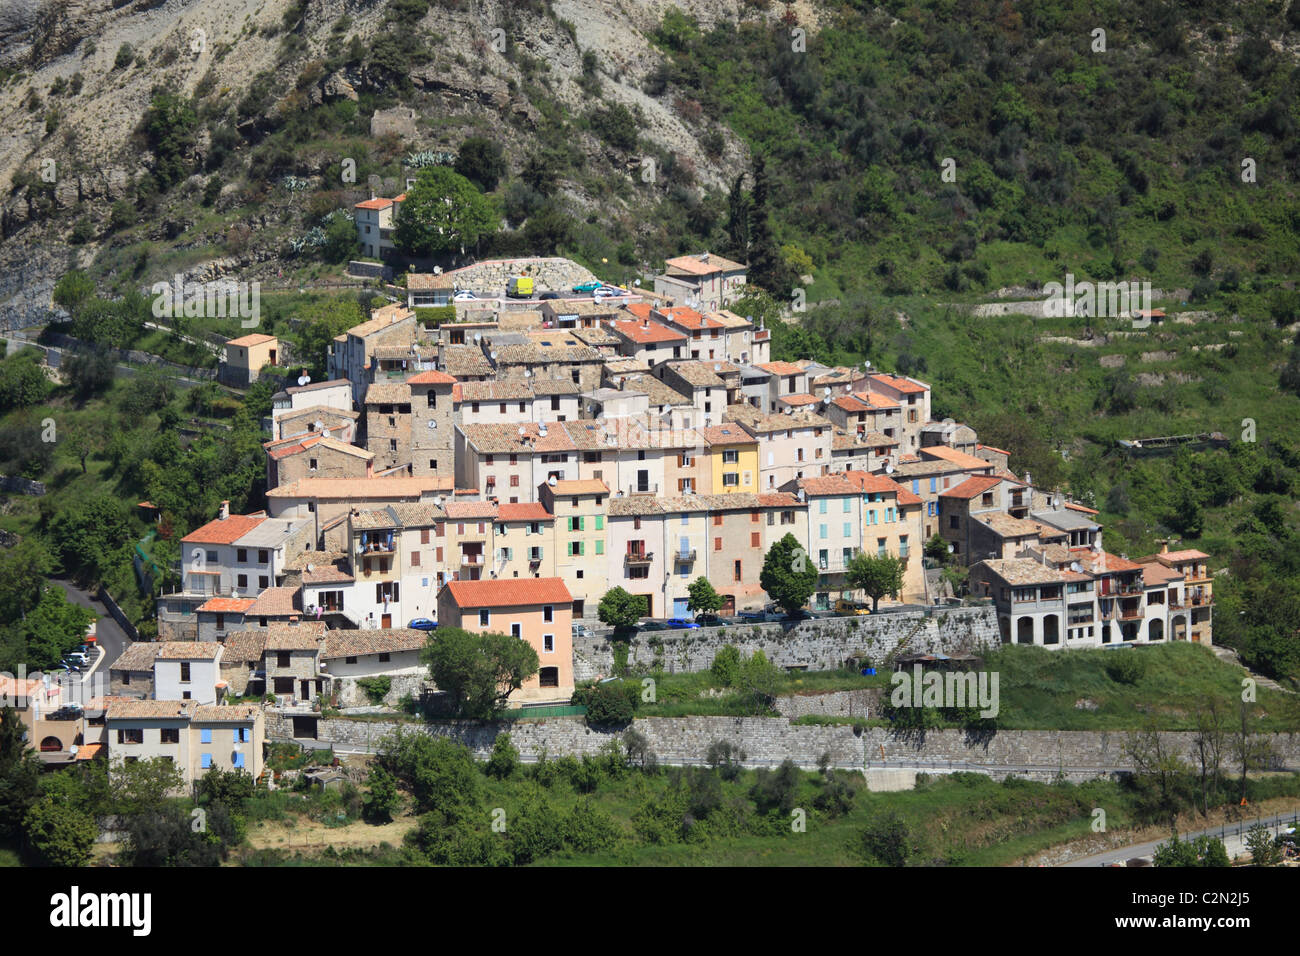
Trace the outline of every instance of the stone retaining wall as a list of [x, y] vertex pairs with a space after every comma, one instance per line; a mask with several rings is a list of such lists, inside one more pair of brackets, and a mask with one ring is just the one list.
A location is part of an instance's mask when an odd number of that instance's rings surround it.
[[570, 260], [559, 257], [548, 257], [485, 261], [448, 272], [455, 280], [459, 287], [491, 293], [504, 293], [509, 277], [524, 274], [535, 277], [535, 291], [567, 291], [577, 285], [595, 281], [595, 276], [585, 268]]
[[791, 720], [806, 715], [822, 715], [844, 717], [862, 717], [879, 716], [881, 692], [879, 688], [864, 688], [852, 690], [817, 694], [783, 696], [776, 699], [775, 708], [781, 716]]
[[[659, 664], [667, 673], [707, 671], [719, 649], [731, 643], [748, 655], [760, 649], [778, 666], [823, 670], [841, 668], [850, 659], [881, 664], [887, 655], [905, 641], [906, 652], [935, 653], [978, 652], [1001, 645], [995, 608], [991, 606], [960, 608], [940, 608], [866, 616], [823, 618], [787, 623], [772, 623], [639, 633], [630, 645], [628, 663], [654, 669]], [[575, 676], [579, 681], [612, 674], [614, 666], [613, 648], [608, 635], [574, 638]]]

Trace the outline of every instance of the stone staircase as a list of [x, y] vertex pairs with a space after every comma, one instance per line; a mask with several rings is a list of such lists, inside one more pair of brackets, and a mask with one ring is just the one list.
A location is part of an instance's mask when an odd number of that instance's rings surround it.
[[1218, 658], [1228, 663], [1240, 666], [1255, 680], [1258, 686], [1283, 693], [1294, 693], [1296, 692], [1281, 685], [1274, 680], [1252, 670], [1242, 663], [1238, 654], [1234, 649], [1216, 645], [1212, 645], [1211, 649]]
[[906, 650], [912, 640], [926, 625], [929, 619], [928, 617], [922, 617], [885, 656], [882, 666], [886, 667], [892, 664], [895, 659]]

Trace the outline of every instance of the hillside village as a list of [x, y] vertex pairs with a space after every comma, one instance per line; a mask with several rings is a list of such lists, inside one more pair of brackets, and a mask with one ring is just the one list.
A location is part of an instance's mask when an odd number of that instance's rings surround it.
[[[868, 614], [846, 571], [859, 552], [902, 559], [902, 585], [878, 610], [963, 604], [939, 566], [965, 568], [969, 603], [993, 605], [1002, 642], [1065, 649], [1212, 640], [1212, 586], [1205, 553], [1186, 549], [1133, 558], [1104, 551], [1096, 511], [1014, 473], [1006, 452], [982, 443], [968, 425], [931, 419], [931, 386], [916, 378], [878, 370], [770, 360], [770, 331], [729, 309], [745, 288], [744, 266], [704, 253], [669, 261], [653, 293], [611, 287], [541, 292], [580, 267], [557, 259], [476, 264], [536, 281], [540, 297], [461, 296], [465, 271], [407, 277], [408, 302], [392, 302], [333, 340], [326, 381], [305, 380], [274, 395], [266, 442], [267, 508], [252, 514], [221, 512], [183, 538], [179, 588], [158, 600], [158, 641], [137, 641], [106, 666], [107, 690], [77, 722], [44, 720], [38, 704], [26, 717], [64, 753], [133, 758], [172, 755], [191, 781], [211, 766], [261, 772], [268, 717], [318, 714], [323, 704], [364, 705], [363, 681], [385, 677], [400, 698], [430, 689], [420, 652], [439, 626], [512, 634], [536, 650], [540, 668], [511, 697], [511, 706], [569, 703], [579, 679], [574, 636], [600, 631], [599, 603], [615, 587], [636, 596], [654, 629], [693, 628], [689, 586], [704, 577], [722, 599], [721, 622], [778, 620], [760, 580], [766, 554], [789, 534], [819, 574], [807, 616]], [[276, 369], [284, 350], [273, 336], [253, 333], [227, 343], [222, 378], [247, 384]], [[426, 325], [416, 310], [454, 310], [455, 320]]]

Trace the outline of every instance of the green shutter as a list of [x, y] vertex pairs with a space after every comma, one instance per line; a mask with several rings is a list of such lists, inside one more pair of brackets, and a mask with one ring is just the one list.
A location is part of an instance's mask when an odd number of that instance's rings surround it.
[[597, 540], [595, 543], [595, 555], [604, 555], [604, 540]]
[[599, 531], [604, 529], [604, 515], [597, 515], [595, 519], [595, 529]]

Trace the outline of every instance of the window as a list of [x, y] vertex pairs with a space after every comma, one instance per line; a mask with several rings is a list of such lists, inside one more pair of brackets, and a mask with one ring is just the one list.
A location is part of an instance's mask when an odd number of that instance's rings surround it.
[[417, 551], [413, 551], [410, 556], [410, 563], [411, 567], [420, 567], [420, 553]]
[[490, 623], [490, 612], [486, 609], [481, 609], [479, 612], [479, 625], [482, 627], [487, 627]]
[[842, 548], [842, 563], [846, 569], [849, 565], [853, 556], [853, 548]]
[[187, 683], [191, 681], [191, 664], [187, 661], [180, 662], [180, 682]]
[[[213, 765], [212, 755], [209, 753], [203, 753], [201, 756], [201, 767], [204, 769], [210, 769]], [[210, 735], [210, 731], [206, 731], [204, 732]], [[210, 739], [203, 742], [210, 743]]]
[[751, 532], [751, 548], [761, 548], [761, 536], [759, 532]]
[[118, 730], [118, 744], [143, 744], [143, 728], [125, 728]]
[[205, 551], [205, 558], [207, 564], [216, 564], [218, 561], [218, 552], [214, 551]]
[[558, 672], [558, 667], [544, 667], [539, 670], [539, 685], [542, 687], [559, 687]]
[[349, 664], [353, 664], [357, 663], [357, 656], [347, 656], [345, 659], [345, 663]]
[[595, 555], [604, 555], [604, 540], [602, 539], [595, 542]]
[[212, 744], [212, 728], [201, 728], [201, 743], [206, 744]]
[[828, 538], [828, 525], [823, 523], [819, 525], [819, 538], [824, 539]]
[[950, 524], [949, 525], [950, 529], [954, 530], [959, 529], [960, 523], [959, 516], [953, 515], [949, 517]]
[[515, 622], [511, 624], [511, 636], [517, 639], [522, 639], [522, 624]]
[[220, 631], [224, 630], [224, 613], [216, 613], [216, 629]]
[[281, 668], [287, 668], [291, 666], [291, 652], [285, 651], [277, 652], [277, 666]]
[[715, 513], [713, 516], [713, 526], [721, 526], [723, 522], [723, 517], [721, 513]]
[[828, 514], [828, 500], [824, 498], [819, 500], [819, 514]]
[[735, 487], [739, 486], [739, 472], [723, 472], [723, 483], [724, 487]]
[[842, 526], [842, 536], [847, 538], [852, 535], [852, 526], [850, 522], [844, 522]]
[[248, 580], [247, 575], [243, 574], [239, 574], [237, 577], [237, 586], [241, 589], [247, 588], [247, 584]]
[[179, 728], [160, 728], [160, 743], [167, 744], [179, 744]]
[[742, 564], [741, 560], [735, 560], [733, 572], [735, 582], [740, 582], [742, 579]]
[[247, 562], [247, 553], [246, 549], [241, 548], [237, 550], [237, 561], [241, 563]]
[[722, 550], [722, 537], [714, 537], [714, 550], [718, 551]]
[[510, 477], [510, 487], [519, 487], [519, 476], [516, 474], [512, 474]]
[[553, 622], [553, 606], [547, 605], [543, 607], [543, 618], [544, 622]]
[[[598, 531], [604, 530], [604, 515], [597, 515], [595, 518], [595, 529]], [[640, 519], [639, 517], [635, 519], [636, 521], [636, 527], [640, 528]]]
[[233, 768], [245, 768], [245, 754], [241, 753], [234, 754], [232, 764]]
[[391, 654], [388, 652], [381, 652], [378, 656], [378, 660], [382, 663], [386, 662], [390, 662], [391, 658]]
[[738, 464], [738, 449], [724, 449], [723, 454], [723, 464]]
[[235, 728], [233, 731], [233, 738], [235, 743], [246, 743], [251, 741], [251, 728]]
[[543, 652], [554, 652], [554, 634], [545, 634], [543, 637]]
[[269, 587], [269, 580], [268, 576], [264, 575], [259, 575], [258, 582], [259, 580], [259, 588], [263, 590]]

